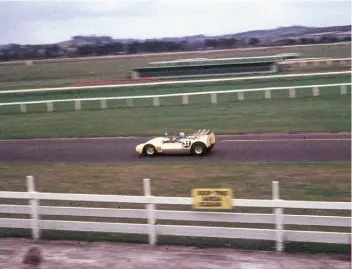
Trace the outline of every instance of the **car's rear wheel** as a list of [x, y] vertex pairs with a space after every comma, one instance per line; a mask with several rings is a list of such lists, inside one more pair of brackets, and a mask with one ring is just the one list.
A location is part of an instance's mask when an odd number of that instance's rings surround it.
[[192, 147], [191, 151], [192, 155], [201, 156], [205, 154], [206, 152], [206, 146], [202, 143], [195, 143]]
[[156, 154], [156, 150], [154, 146], [149, 144], [145, 146], [143, 152], [145, 156], [154, 156]]

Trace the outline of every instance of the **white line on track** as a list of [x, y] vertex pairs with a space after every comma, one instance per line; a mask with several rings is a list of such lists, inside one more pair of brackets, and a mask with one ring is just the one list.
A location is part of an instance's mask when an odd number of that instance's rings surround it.
[[289, 138], [287, 139], [245, 139], [247, 140], [240, 139], [226, 140], [222, 140], [222, 142], [278, 142], [301, 141], [351, 141], [351, 138], [325, 138], [327, 139], [321, 138], [315, 138], [317, 139], [309, 138], [305, 139], [301, 138]]
[[328, 133], [320, 132], [300, 133], [286, 133], [276, 132], [278, 133], [273, 132], [275, 133], [261, 133], [233, 134], [215, 135], [218, 137], [228, 137], [233, 136], [231, 137], [242, 136], [261, 136], [265, 137], [270, 136], [346, 136], [346, 135], [350, 136], [352, 134], [349, 132], [344, 132]]
[[14, 141], [12, 142], [19, 141], [61, 141], [80, 140], [100, 140], [119, 139], [124, 139], [143, 138], [147, 138], [145, 137], [135, 137], [132, 136], [128, 137], [91, 137], [73, 138], [33, 138], [15, 139], [0, 139], [0, 142], [9, 142]]

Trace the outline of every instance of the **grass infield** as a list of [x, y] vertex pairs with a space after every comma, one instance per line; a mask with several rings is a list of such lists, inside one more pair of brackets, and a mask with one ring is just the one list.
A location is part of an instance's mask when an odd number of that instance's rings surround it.
[[0, 139], [27, 138], [91, 137], [114, 136], [148, 136], [162, 134], [166, 132], [177, 132], [181, 129], [191, 133], [196, 129], [203, 128], [210, 129], [219, 134], [257, 133], [270, 132], [309, 132], [313, 131], [328, 132], [351, 131], [351, 104], [350, 95], [345, 96], [337, 95], [335, 96], [311, 97], [291, 99], [253, 100], [232, 102], [215, 105], [203, 104], [183, 106], [128, 108], [101, 110], [90, 110], [46, 113], [36, 113], [5, 115], [0, 115]]

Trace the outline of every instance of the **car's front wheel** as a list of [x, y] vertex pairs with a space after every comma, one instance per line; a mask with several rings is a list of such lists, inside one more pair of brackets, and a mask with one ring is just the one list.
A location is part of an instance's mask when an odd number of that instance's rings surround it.
[[206, 146], [202, 143], [196, 143], [192, 146], [191, 151], [192, 155], [201, 156], [205, 154], [206, 152]]
[[145, 146], [143, 152], [145, 156], [154, 156], [156, 154], [156, 150], [154, 146], [149, 144]]

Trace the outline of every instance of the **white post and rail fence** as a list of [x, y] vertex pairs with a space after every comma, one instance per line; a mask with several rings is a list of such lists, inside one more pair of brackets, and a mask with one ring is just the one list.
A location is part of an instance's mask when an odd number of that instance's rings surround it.
[[131, 96], [108, 97], [94, 98], [86, 98], [50, 100], [16, 102], [0, 103], [0, 107], [19, 106], [19, 111], [26, 114], [28, 110], [27, 106], [32, 105], [46, 105], [46, 111], [51, 112], [55, 111], [54, 104], [63, 103], [74, 103], [74, 110], [82, 110], [82, 102], [100, 102], [100, 109], [108, 109], [108, 101], [115, 100], [124, 100], [127, 107], [134, 107], [133, 100], [140, 99], [147, 99], [152, 100], [152, 106], [159, 107], [161, 103], [160, 98], [182, 98], [182, 105], [190, 105], [189, 96], [202, 96], [206, 95], [210, 96], [209, 103], [214, 104], [218, 104], [218, 95], [225, 94], [237, 94], [237, 100], [241, 101], [245, 101], [245, 93], [260, 92], [264, 92], [263, 98], [268, 99], [272, 99], [272, 91], [288, 91], [287, 97], [291, 99], [296, 98], [296, 90], [303, 89], [311, 89], [311, 96], [316, 97], [321, 96], [320, 89], [335, 87], [339, 88], [339, 95], [347, 95], [347, 87], [352, 85], [352, 83], [337, 83], [335, 84], [309, 85], [299, 86], [273, 87], [245, 89], [227, 90], [215, 91], [193, 92], [184, 93], [166, 94], [153, 95]]
[[[297, 201], [280, 199], [278, 182], [272, 182], [272, 199], [267, 200], [261, 199], [235, 199], [231, 196], [230, 203], [233, 209], [244, 207], [257, 208], [272, 208], [272, 214], [252, 213], [216, 212], [212, 210], [203, 211], [192, 207], [194, 203], [194, 197], [175, 197], [153, 196], [149, 179], [144, 179], [144, 196], [139, 196], [53, 193], [37, 192], [35, 189], [33, 176], [27, 176], [27, 192], [20, 192], [0, 191], [0, 199], [29, 199], [29, 205], [0, 204], [0, 214], [11, 214], [30, 215], [30, 219], [10, 218], [0, 218], [0, 228], [10, 228], [31, 229], [33, 239], [40, 239], [42, 230], [77, 231], [134, 234], [144, 234], [149, 236], [149, 244], [154, 245], [158, 243], [158, 237], [167, 235], [174, 236], [240, 239], [257, 240], [267, 240], [276, 242], [276, 251], [283, 251], [287, 242], [308, 242], [338, 244], [351, 244], [351, 232], [312, 231], [312, 226], [351, 228], [351, 217], [341, 216], [311, 215], [297, 215], [285, 214], [284, 209], [315, 209], [326, 210], [351, 212], [351, 202]], [[139, 204], [145, 205], [145, 209], [131, 209], [84, 207], [41, 206], [39, 202], [44, 200], [61, 201], [76, 201]], [[217, 227], [182, 225], [171, 225], [157, 224], [158, 220], [167, 220], [195, 222], [258, 224], [273, 224], [273, 229]], [[61, 216], [96, 217], [138, 219], [144, 219], [146, 224], [106, 222], [78, 221], [55, 220], [41, 219], [41, 216]], [[168, 210], [157, 210], [155, 205], [179, 205], [190, 206], [191, 210], [186, 211]], [[299, 226], [300, 230], [291, 230], [285, 229], [285, 225], [292, 225]], [[308, 226], [308, 230], [301, 229]]]

